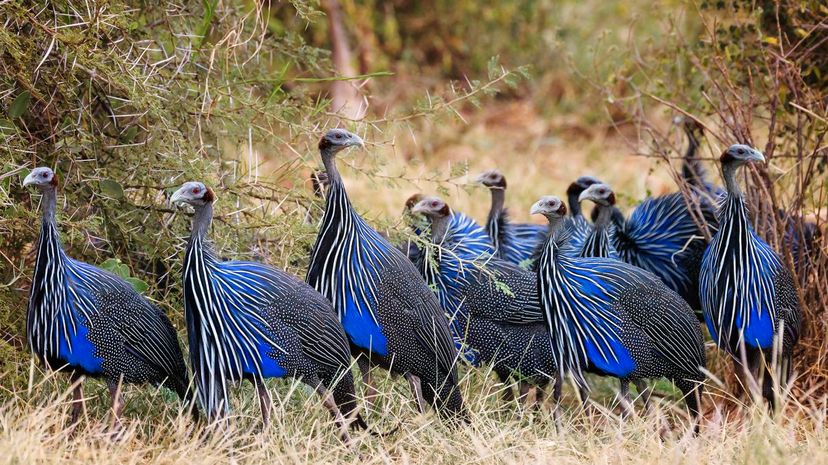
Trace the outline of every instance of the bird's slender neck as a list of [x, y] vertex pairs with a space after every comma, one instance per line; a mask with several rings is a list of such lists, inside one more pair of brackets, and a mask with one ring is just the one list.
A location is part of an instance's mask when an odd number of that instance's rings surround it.
[[[553, 264], [557, 261], [559, 247], [557, 235], [561, 231], [563, 223], [563, 218], [547, 217], [549, 224], [549, 234], [546, 240], [546, 248], [547, 256]], [[550, 263], [539, 263], [538, 270], [546, 267], [550, 265]]]
[[699, 145], [699, 142], [695, 135], [693, 131], [689, 129], [685, 130], [687, 136], [688, 142], [688, 146], [687, 150], [685, 154], [685, 158], [689, 159], [695, 157], [695, 154]]
[[[57, 192], [55, 187], [49, 186], [43, 190], [42, 204], [43, 212], [41, 230], [38, 251], [38, 256], [36, 268], [41, 268], [41, 257], [52, 257], [46, 260], [52, 260], [57, 264], [63, 259], [63, 252], [56, 220], [56, 210]], [[48, 270], [57, 270], [57, 266], [44, 268]]]
[[607, 228], [610, 222], [612, 215], [613, 211], [613, 207], [609, 205], [596, 204], [598, 209], [598, 214], [594, 224], [595, 230], [603, 230]]
[[56, 210], [57, 192], [54, 187], [47, 187], [43, 192], [42, 202], [43, 206], [43, 226], [46, 227], [48, 226], [57, 231], [56, 218]]
[[212, 220], [213, 212], [213, 202], [209, 202], [203, 205], [195, 207], [195, 214], [193, 218], [191, 237], [193, 239], [199, 239], [203, 240], [206, 236]]
[[736, 172], [739, 166], [735, 163], [724, 163], [722, 166], [723, 176], [728, 193], [732, 196], [738, 197], [742, 198], [742, 192], [740, 188], [736, 179]]
[[431, 218], [431, 232], [432, 242], [435, 244], [439, 244], [443, 242], [447, 233], [450, 220], [450, 217], [447, 215], [438, 215]]
[[330, 187], [328, 189], [333, 190], [334, 186], [340, 186], [342, 182], [341, 176], [337, 169], [335, 161], [335, 152], [329, 148], [324, 148], [320, 150], [321, 157], [327, 174]]
[[491, 206], [489, 216], [489, 221], [497, 220], [501, 215], [504, 207], [505, 199], [505, 189], [501, 188], [490, 188], [491, 196]]
[[581, 206], [579, 201], [579, 197], [580, 193], [568, 193], [568, 204], [571, 216], [574, 217], [581, 216], [582, 214]]

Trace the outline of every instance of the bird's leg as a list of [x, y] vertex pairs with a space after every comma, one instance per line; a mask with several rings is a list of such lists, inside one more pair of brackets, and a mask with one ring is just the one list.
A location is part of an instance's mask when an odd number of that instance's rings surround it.
[[761, 374], [760, 379], [762, 384], [761, 388], [762, 396], [768, 403], [768, 407], [771, 414], [775, 414], [777, 403], [777, 396], [778, 392], [774, 385], [774, 377], [771, 369], [763, 359], [762, 352], [757, 350], [754, 354], [754, 359], [755, 369]]
[[423, 396], [422, 389], [421, 381], [419, 377], [408, 372], [405, 376], [408, 381], [416, 400], [418, 409], [420, 413], [425, 413], [426, 402]]
[[542, 409], [545, 398], [545, 388], [540, 385], [536, 385], [536, 393], [534, 407], [538, 410]]
[[113, 422], [110, 429], [115, 437], [120, 432], [121, 426], [121, 417], [125, 403], [122, 390], [122, 377], [120, 377], [116, 380], [111, 380], [107, 382], [112, 402]]
[[632, 405], [629, 396], [629, 380], [620, 380], [619, 402], [622, 412], [622, 418], [626, 419], [632, 415], [633, 413]]
[[651, 397], [652, 391], [645, 380], [639, 379], [634, 382], [637, 390], [644, 403], [647, 414], [652, 413], [651, 402]]
[[531, 385], [524, 381], [519, 381], [519, 399], [524, 408], [527, 408], [531, 406], [529, 403], [529, 394], [531, 389]]
[[691, 415], [692, 428], [694, 435], [698, 435], [700, 430], [702, 418], [701, 411], [701, 397], [703, 389], [703, 385], [699, 383], [695, 383], [685, 379], [678, 379], [673, 381], [682, 392], [685, 399], [686, 405]]
[[553, 407], [553, 417], [555, 422], [556, 430], [558, 432], [562, 431], [562, 428], [560, 416], [560, 402], [562, 391], [563, 377], [559, 374], [552, 380], [553, 384], [553, 393], [552, 395], [554, 404]]
[[369, 360], [364, 356], [361, 355], [357, 357], [357, 364], [362, 376], [363, 383], [365, 387], [365, 400], [368, 405], [368, 410], [373, 410], [375, 405], [375, 398], [379, 395], [379, 391], [375, 388], [372, 375], [370, 369]]
[[578, 394], [582, 405], [582, 409], [586, 412], [589, 406], [589, 391], [586, 386], [578, 385]]
[[85, 410], [85, 403], [83, 391], [83, 383], [84, 377], [80, 374], [76, 372], [72, 372], [70, 379], [73, 392], [73, 400], [70, 421], [70, 427], [74, 429], [79, 422], [80, 416]]
[[270, 415], [272, 404], [272, 399], [267, 389], [263, 379], [257, 377], [253, 382], [257, 390], [264, 427], [268, 427], [270, 420]]
[[323, 401], [323, 405], [327, 408], [333, 417], [340, 433], [339, 435], [342, 441], [348, 446], [353, 445], [348, 430], [348, 426], [349, 422], [343, 416], [330, 392], [320, 382], [316, 388], [317, 393], [319, 394]]

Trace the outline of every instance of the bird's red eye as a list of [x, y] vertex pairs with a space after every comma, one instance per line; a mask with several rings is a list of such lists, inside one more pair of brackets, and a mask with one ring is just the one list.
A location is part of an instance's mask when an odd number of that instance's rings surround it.
[[336, 134], [336, 136], [334, 136], [338, 139], [341, 139], [342, 137], [342, 135], [340, 134]]
[[48, 176], [48, 174], [47, 173], [43, 173], [40, 175], [44, 178], [47, 178]]
[[192, 193], [194, 194], [198, 194], [200, 190], [198, 187], [196, 187], [192, 189]]
[[431, 204], [432, 207], [437, 207], [439, 205], [438, 202], [434, 201]]

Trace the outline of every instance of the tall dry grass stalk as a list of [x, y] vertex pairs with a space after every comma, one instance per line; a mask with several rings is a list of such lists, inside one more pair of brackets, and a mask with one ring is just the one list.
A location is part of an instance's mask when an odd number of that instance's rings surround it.
[[[557, 429], [548, 404], [537, 410], [526, 410], [515, 403], [503, 406], [499, 390], [504, 389], [483, 372], [465, 370], [461, 385], [472, 413], [472, 425], [453, 429], [443, 424], [433, 413], [418, 415], [403, 382], [393, 382], [379, 375], [381, 395], [375, 411], [367, 413], [368, 421], [380, 430], [401, 423], [399, 433], [382, 439], [358, 432], [353, 447], [344, 446], [336, 437], [336, 429], [317, 397], [295, 382], [280, 382], [271, 384], [276, 412], [271, 425], [263, 430], [253, 390], [248, 386], [235, 390], [233, 414], [224, 425], [192, 424], [190, 419], [164, 391], [151, 392], [128, 388], [126, 414], [119, 437], [112, 438], [103, 384], [88, 383], [88, 412], [75, 430], [68, 429], [68, 403], [72, 395], [62, 378], [36, 372], [32, 384], [10, 394], [0, 409], [0, 463], [116, 463], [120, 464], [231, 463], [434, 463], [685, 463], [689, 464], [768, 463], [816, 463], [828, 446], [826, 404], [804, 405], [788, 399], [785, 416], [773, 420], [764, 409], [737, 404], [726, 412], [708, 403], [708, 411], [699, 437], [691, 435], [681, 400], [660, 396], [653, 411], [646, 414], [638, 404], [639, 416], [624, 421], [611, 395], [598, 396], [586, 412], [581, 411], [574, 393], [567, 391], [561, 429]], [[730, 395], [711, 386], [710, 399]]]

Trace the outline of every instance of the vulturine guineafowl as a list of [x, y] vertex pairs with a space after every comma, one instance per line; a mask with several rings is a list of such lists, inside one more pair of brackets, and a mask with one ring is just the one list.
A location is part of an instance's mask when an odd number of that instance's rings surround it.
[[396, 248], [366, 223], [351, 204], [335, 162], [336, 153], [348, 147], [362, 145], [362, 139], [342, 129], [331, 129], [322, 138], [318, 146], [331, 184], [327, 193], [326, 208], [309, 267], [307, 281], [332, 303], [350, 340], [352, 352], [359, 357], [360, 368], [365, 374], [365, 360], [405, 376], [409, 382], [422, 412], [426, 404], [434, 405], [445, 418], [468, 420], [468, 415], [457, 385], [457, 354], [446, 317], [436, 297], [423, 280], [412, 263]]
[[509, 220], [508, 213], [504, 207], [507, 184], [504, 175], [495, 169], [483, 173], [477, 177], [476, 181], [487, 187], [491, 194], [491, 205], [486, 224], [486, 230], [496, 250], [496, 255], [500, 258], [527, 268], [531, 266], [532, 255], [538, 245], [543, 242], [547, 234], [547, 226], [528, 223], [514, 223]]
[[[578, 256], [583, 248], [584, 243], [593, 231], [593, 225], [584, 217], [579, 198], [580, 194], [591, 185], [601, 182], [592, 176], [585, 175], [580, 177], [570, 184], [567, 190], [567, 201], [569, 205], [569, 217], [565, 220], [565, 225], [571, 233], [571, 239], [566, 245], [566, 252]], [[543, 251], [545, 239], [537, 243], [533, 252], [529, 269], [534, 272], [536, 269], [537, 259]], [[593, 222], [597, 217], [597, 209], [593, 209]]]
[[[583, 383], [583, 372], [587, 371], [618, 378], [621, 382], [622, 406], [627, 406], [628, 382], [664, 377], [673, 381], [685, 395], [688, 408], [698, 418], [705, 357], [701, 332], [692, 311], [684, 301], [652, 274], [628, 264], [611, 259], [574, 257], [561, 253], [561, 245], [569, 239], [569, 232], [559, 227], [564, 221], [566, 208], [558, 197], [546, 196], [533, 205], [531, 212], [546, 216], [553, 231], [539, 260], [537, 273], [541, 305], [553, 339], [553, 351], [560, 378], [569, 373], [578, 383]], [[559, 386], [554, 396], [559, 397]]]
[[583, 257], [595, 257], [619, 259], [611, 237], [615, 232], [615, 226], [612, 221], [614, 212], [619, 211], [615, 208], [616, 198], [612, 190], [604, 184], [596, 183], [591, 185], [579, 195], [578, 202], [590, 200], [596, 203], [595, 211], [596, 215], [593, 226], [583, 241], [578, 256]]
[[[412, 212], [430, 218], [430, 245], [421, 256], [418, 267], [428, 283], [436, 292], [444, 310], [451, 315], [452, 331], [467, 361], [474, 366], [489, 363], [502, 382], [508, 386], [513, 379], [519, 382], [522, 397], [528, 393], [530, 385], [535, 385], [542, 391], [556, 372], [553, 362], [548, 330], [543, 320], [537, 293], [537, 280], [533, 273], [493, 256], [494, 249], [485, 231], [470, 218], [458, 212], [453, 212], [443, 200], [435, 197], [425, 197], [413, 207]], [[512, 391], [510, 387], [503, 391], [507, 400], [512, 398]]]
[[[784, 209], [779, 208], [773, 221], [781, 222], [784, 226], [784, 233], [783, 237], [785, 248], [791, 252], [794, 266], [801, 280], [806, 280], [819, 252], [819, 240], [821, 233], [816, 223], [806, 220], [800, 215], [792, 215]], [[706, 172], [696, 154], [703, 129], [699, 123], [691, 119], [684, 119], [684, 128], [688, 141], [688, 147], [683, 160], [682, 169], [682, 176], [698, 195], [698, 201], [705, 221], [713, 219], [714, 204], [724, 198], [728, 192], [723, 188], [707, 180]], [[771, 229], [776, 226], [770, 225]]]
[[[753, 383], [744, 374], [761, 383], [762, 395], [774, 406], [774, 378], [784, 390], [792, 369], [793, 349], [800, 336], [801, 311], [793, 279], [777, 253], [756, 233], [748, 216], [748, 208], [736, 178], [736, 172], [739, 167], [752, 162], [764, 162], [764, 154], [749, 146], [737, 144], [727, 149], [720, 158], [727, 194], [719, 210], [719, 229], [704, 254], [700, 277], [700, 296], [705, 319], [712, 338], [720, 348], [733, 357], [737, 373], [747, 387]], [[772, 360], [778, 360], [778, 367], [770, 367]], [[778, 357], [772, 353], [776, 347]], [[770, 370], [776, 370], [773, 377]]]
[[[698, 294], [698, 277], [702, 255], [707, 245], [680, 192], [647, 199], [637, 206], [627, 220], [615, 207], [615, 196], [611, 188], [605, 184], [594, 184], [581, 194], [581, 199], [595, 201], [600, 216], [613, 223], [610, 237], [610, 254], [620, 260], [648, 271], [659, 277], [668, 287], [676, 292], [694, 309], [700, 309]], [[706, 223], [715, 224], [712, 213], [704, 208]], [[588, 256], [606, 256], [594, 251]]]
[[269, 423], [271, 401], [264, 382], [266, 378], [295, 377], [316, 390], [338, 425], [342, 439], [348, 443], [348, 425], [353, 420], [353, 426], [366, 427], [364, 421], [358, 416], [353, 377], [350, 370], [351, 357], [347, 338], [330, 303], [306, 283], [278, 269], [262, 263], [243, 261], [222, 261], [217, 258], [207, 236], [213, 215], [214, 192], [200, 182], [186, 182], [171, 196], [171, 203], [189, 203], [195, 211], [183, 266], [183, 290], [191, 360], [199, 399], [209, 418], [221, 418], [229, 412], [229, 382], [251, 381], [257, 389], [264, 423]]
[[109, 272], [71, 258], [63, 251], [56, 219], [57, 177], [49, 167], [34, 168], [24, 181], [23, 186], [35, 186], [42, 191], [43, 217], [28, 305], [26, 330], [27, 342], [34, 355], [51, 369], [70, 373], [73, 389], [72, 425], [77, 423], [84, 404], [83, 376], [105, 379], [110, 391], [114, 416], [118, 423], [124, 403], [120, 384], [141, 384], [162, 385], [173, 390], [186, 402], [192, 400], [187, 371], [178, 341], [177, 334], [166, 314], [141, 295], [125, 280]]

